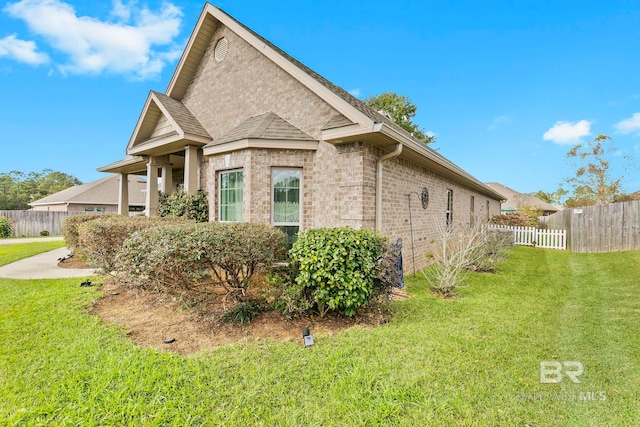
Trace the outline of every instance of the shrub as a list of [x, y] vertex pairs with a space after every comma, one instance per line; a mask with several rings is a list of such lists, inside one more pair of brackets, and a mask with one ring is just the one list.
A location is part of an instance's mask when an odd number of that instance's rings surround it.
[[116, 258], [119, 251], [128, 237], [137, 231], [147, 229], [162, 224], [166, 224], [172, 221], [180, 221], [182, 220], [154, 217], [126, 217], [118, 215], [109, 216], [99, 215], [101, 216], [90, 221], [86, 221], [78, 226], [79, 246], [83, 252], [87, 256], [87, 260], [92, 267], [99, 269], [107, 273], [112, 272], [116, 267]]
[[125, 240], [117, 256], [117, 264], [131, 279], [135, 279], [140, 287], [149, 287], [171, 291], [177, 290], [184, 291], [192, 290], [196, 285], [207, 277], [207, 270], [204, 264], [205, 252], [206, 248], [194, 239], [194, 224], [190, 223], [182, 224], [165, 224], [138, 231]]
[[493, 216], [490, 221], [491, 224], [511, 226], [528, 227], [536, 226], [538, 222], [537, 217], [533, 218], [524, 212], [517, 211]]
[[43, 230], [38, 234], [41, 236], [49, 236], [50, 234], [51, 233], [47, 230]]
[[284, 233], [266, 224], [236, 223], [204, 223], [158, 226], [135, 233], [125, 242], [118, 256], [118, 262], [131, 277], [136, 278], [140, 285], [145, 286], [151, 285], [169, 290], [178, 289], [188, 291], [199, 285], [217, 284], [222, 286], [230, 293], [237, 297], [244, 295], [253, 275], [262, 268], [270, 267], [284, 250]]
[[167, 194], [161, 193], [159, 199], [158, 215], [161, 217], [183, 217], [198, 222], [208, 222], [209, 218], [207, 196], [205, 191], [200, 189], [193, 195], [188, 195], [183, 189], [171, 194]]
[[259, 314], [265, 311], [266, 307], [258, 302], [252, 301], [241, 301], [223, 315], [222, 320], [226, 322], [233, 322], [239, 324], [248, 324]]
[[198, 234], [195, 238], [206, 244], [205, 262], [214, 280], [236, 296], [240, 294], [244, 295], [251, 278], [259, 269], [269, 267], [285, 253], [285, 236], [283, 232], [267, 224], [247, 223], [207, 223], [197, 227]]
[[366, 228], [355, 230], [348, 227], [334, 228], [313, 229], [299, 234], [290, 252], [291, 261], [299, 271], [295, 281], [316, 306], [322, 317], [331, 309], [349, 316], [355, 315], [357, 308], [369, 302], [374, 295], [374, 281], [376, 277], [378, 262], [383, 252], [386, 238]]
[[11, 236], [12, 234], [12, 224], [10, 220], [5, 216], [0, 216], [0, 238], [7, 238]]
[[62, 223], [62, 233], [64, 237], [66, 246], [68, 249], [75, 252], [79, 247], [79, 236], [78, 227], [82, 224], [100, 218], [106, 218], [114, 215], [94, 214], [90, 214], [88, 215], [77, 215], [66, 217]]
[[470, 227], [464, 223], [448, 228], [438, 227], [439, 246], [431, 255], [434, 263], [422, 272], [424, 276], [430, 283], [433, 291], [445, 297], [453, 296], [466, 277], [469, 271], [491, 271], [504, 254], [504, 250], [511, 241], [507, 233], [489, 231], [481, 225]]
[[296, 282], [297, 271], [291, 264], [277, 267], [265, 278], [271, 292], [272, 292], [274, 299], [272, 304], [274, 309], [280, 312], [290, 319], [307, 314], [315, 305], [309, 291], [302, 285]]

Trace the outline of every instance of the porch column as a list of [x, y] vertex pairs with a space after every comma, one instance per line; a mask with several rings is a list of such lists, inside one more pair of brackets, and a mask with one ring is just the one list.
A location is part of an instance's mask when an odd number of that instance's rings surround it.
[[150, 155], [147, 165], [146, 199], [146, 216], [156, 216], [158, 209], [158, 167], [156, 158]]
[[119, 180], [119, 187], [118, 210], [118, 214], [120, 215], [129, 216], [129, 206], [128, 183], [128, 174], [124, 173], [120, 173]]
[[198, 147], [194, 146], [185, 146], [184, 184], [184, 189], [187, 194], [191, 195], [195, 194], [197, 190], [198, 176]]
[[173, 182], [172, 178], [173, 170], [172, 166], [169, 164], [164, 164], [162, 167], [162, 183], [161, 192], [166, 193], [164, 194], [169, 194], [173, 193]]

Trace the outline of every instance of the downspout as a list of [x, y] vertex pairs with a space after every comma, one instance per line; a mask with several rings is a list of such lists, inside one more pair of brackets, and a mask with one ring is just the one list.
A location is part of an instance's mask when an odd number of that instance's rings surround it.
[[375, 212], [376, 223], [375, 227], [376, 231], [381, 231], [382, 225], [382, 189], [383, 167], [383, 162], [400, 155], [403, 148], [403, 144], [399, 142], [396, 147], [394, 151], [386, 154], [380, 157], [376, 162], [376, 189]]

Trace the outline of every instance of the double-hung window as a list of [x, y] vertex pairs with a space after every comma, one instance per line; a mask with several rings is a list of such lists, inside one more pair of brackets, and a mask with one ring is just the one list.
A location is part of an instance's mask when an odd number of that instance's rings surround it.
[[243, 199], [243, 170], [230, 171], [220, 172], [219, 177], [219, 221], [230, 221], [237, 222], [242, 221]]
[[272, 196], [271, 205], [271, 221], [274, 226], [282, 230], [287, 237], [287, 244], [291, 245], [295, 239], [295, 235], [299, 231], [301, 222], [301, 191], [302, 169], [296, 168], [272, 168], [271, 191]]

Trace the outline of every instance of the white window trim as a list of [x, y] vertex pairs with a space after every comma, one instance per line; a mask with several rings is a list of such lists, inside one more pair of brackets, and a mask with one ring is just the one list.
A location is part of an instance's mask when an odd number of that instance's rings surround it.
[[[271, 225], [276, 226], [298, 226], [300, 231], [302, 230], [303, 216], [303, 205], [304, 201], [303, 196], [303, 190], [304, 186], [303, 179], [303, 168], [299, 167], [271, 167], [270, 192], [270, 217]], [[290, 170], [299, 171], [300, 175], [299, 200], [299, 222], [275, 222], [274, 218], [275, 214], [274, 209], [274, 179], [276, 170]]]
[[[243, 222], [244, 218], [244, 203], [245, 199], [244, 194], [244, 172], [243, 168], [234, 168], [236, 169], [222, 170], [218, 171], [218, 189], [217, 200], [218, 222], [228, 223], [235, 222]], [[222, 220], [222, 199], [221, 195], [222, 187], [222, 178], [221, 178], [223, 174], [233, 173], [236, 172], [243, 172], [242, 199], [242, 218], [240, 221], [236, 221]]]

